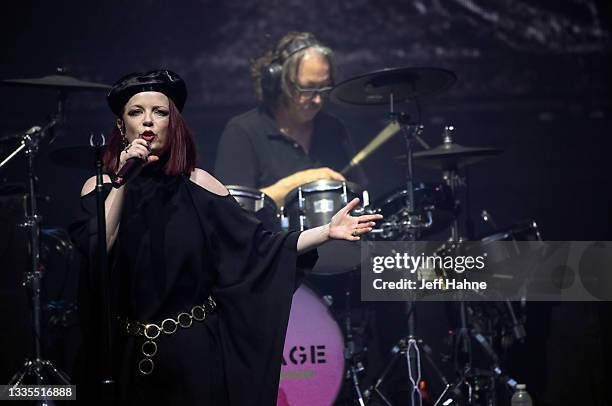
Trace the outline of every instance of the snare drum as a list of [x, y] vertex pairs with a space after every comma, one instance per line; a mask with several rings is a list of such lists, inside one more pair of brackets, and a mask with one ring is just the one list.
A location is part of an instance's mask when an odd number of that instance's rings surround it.
[[272, 231], [280, 231], [280, 222], [278, 210], [276, 205], [272, 198], [259, 190], [252, 188], [236, 185], [226, 185], [226, 187], [232, 196], [233, 196], [243, 209], [252, 214], [263, 223], [265, 228]]
[[303, 285], [294, 294], [284, 346], [277, 405], [305, 406], [320, 405], [332, 405], [340, 390], [344, 375], [344, 342], [342, 333], [338, 325], [330, 313], [329, 309], [323, 302], [311, 289]]
[[[362, 204], [353, 211], [354, 215], [360, 214], [369, 203], [368, 193], [356, 184], [344, 181], [326, 180], [319, 180], [302, 185], [290, 192], [285, 198], [284, 215], [290, 229], [300, 231], [328, 224], [335, 213], [355, 197], [360, 197]], [[319, 259], [311, 272], [315, 274], [338, 274], [356, 269], [360, 264], [360, 247], [358, 242], [342, 241], [331, 241], [318, 248]]]

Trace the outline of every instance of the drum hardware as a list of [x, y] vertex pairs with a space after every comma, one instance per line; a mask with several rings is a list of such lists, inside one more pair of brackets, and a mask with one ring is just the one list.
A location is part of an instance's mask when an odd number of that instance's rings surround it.
[[[400, 218], [395, 218], [391, 221], [387, 220], [384, 225], [379, 227], [374, 234], [390, 238], [395, 232], [413, 241], [419, 238], [421, 231], [432, 225], [433, 219], [429, 216], [424, 217], [416, 212], [415, 197], [415, 184], [413, 176], [413, 154], [412, 145], [414, 140], [421, 141], [419, 136], [423, 130], [423, 126], [410, 123], [408, 115], [395, 112], [396, 103], [417, 100], [418, 97], [438, 93], [447, 89], [455, 83], [456, 75], [450, 71], [434, 68], [396, 68], [372, 72], [343, 82], [336, 86], [331, 95], [333, 101], [357, 105], [388, 105], [390, 124], [346, 166], [345, 172], [367, 157], [383, 143], [399, 131], [404, 135], [407, 154], [406, 177], [406, 189], [401, 199], [405, 210]], [[406, 313], [408, 328], [408, 335], [400, 341], [401, 353], [406, 356], [406, 364], [410, 380], [409, 384], [411, 405], [421, 405], [423, 400], [419, 385], [421, 379], [420, 372], [421, 368], [419, 342], [416, 336], [415, 325], [415, 305], [412, 300], [406, 303]], [[390, 404], [379, 389], [387, 374], [388, 368], [380, 378], [375, 391], [385, 403]], [[396, 359], [395, 355], [391, 363]]]
[[[419, 386], [422, 380], [421, 369], [421, 349], [425, 347], [422, 340], [417, 337], [416, 330], [416, 300], [407, 300], [405, 310], [407, 321], [407, 335], [399, 340], [398, 344], [392, 349], [393, 356], [371, 390], [386, 404], [392, 406], [383, 393], [381, 387], [393, 365], [399, 356], [405, 357], [409, 380], [408, 385], [410, 393], [410, 405], [423, 405], [423, 395]], [[423, 126], [411, 126], [407, 121], [400, 122], [405, 140], [407, 153], [405, 206], [406, 214], [405, 219], [402, 224], [407, 240], [416, 241], [419, 237], [421, 231], [429, 221], [425, 222], [416, 212], [414, 186], [412, 151], [414, 136], [422, 132]], [[390, 93], [389, 100], [391, 117], [397, 117], [394, 112], [394, 107], [393, 93]], [[435, 366], [433, 370], [439, 370]]]
[[349, 274], [345, 289], [345, 305], [344, 328], [345, 345], [344, 352], [345, 363], [349, 364], [346, 374], [346, 379], [350, 379], [354, 392], [354, 397], [360, 406], [364, 406], [366, 405], [363, 391], [360, 386], [358, 374], [363, 372], [365, 369], [362, 363], [359, 359], [355, 341], [352, 317], [351, 290], [351, 280], [353, 275]]
[[[448, 166], [443, 173], [443, 179], [449, 187], [451, 191], [451, 195], [457, 208], [460, 203], [456, 196], [456, 190], [459, 184], [460, 179], [457, 170], [454, 166]], [[451, 231], [450, 241], [460, 241], [460, 236], [459, 225], [457, 215], [451, 222], [450, 232]], [[454, 130], [454, 126], [445, 126], [443, 134], [443, 145], [452, 145], [452, 133]]]
[[[419, 218], [421, 226], [421, 236], [425, 236], [445, 230], [457, 215], [458, 207], [452, 196], [450, 188], [446, 183], [436, 184], [421, 184], [415, 187], [414, 191], [416, 214]], [[373, 232], [373, 237], [385, 240], [408, 240], [408, 232], [416, 226], [411, 222], [405, 202], [408, 192], [403, 188], [384, 196], [375, 203], [376, 210], [384, 215], [385, 220]]]
[[[488, 400], [488, 404], [494, 405], [495, 403], [498, 382], [512, 391], [518, 382], [506, 373], [502, 367], [502, 363], [494, 349], [491, 337], [487, 337], [481, 328], [477, 323], [472, 323], [472, 327], [467, 329], [464, 334], [468, 342], [474, 341], [481, 348], [488, 359], [490, 365], [488, 369], [473, 368], [470, 359], [468, 364], [464, 365], [462, 369], [456, 367], [459, 376], [451, 387], [449, 394], [440, 399], [445, 401], [441, 404], [453, 404], [453, 402], [472, 404], [476, 401], [480, 402], [481, 398]], [[462, 344], [455, 342], [456, 348]], [[485, 386], [480, 382], [486, 382]], [[457, 359], [457, 353], [454, 358]]]
[[[495, 311], [496, 315], [480, 313], [475, 309], [484, 308], [481, 304], [462, 301], [458, 302], [459, 318], [459, 326], [453, 330], [453, 343], [455, 350], [452, 356], [458, 377], [455, 381], [451, 394], [447, 401], [453, 400], [473, 402], [476, 396], [481, 396], [486, 399], [495, 399], [498, 381], [510, 389], [516, 385], [516, 381], [505, 374], [502, 368], [500, 359], [493, 346], [497, 330], [492, 327], [485, 329], [484, 324], [492, 324], [494, 319], [503, 324], [503, 328], [507, 332], [502, 332], [501, 343], [502, 348], [507, 349], [514, 340], [521, 341], [526, 337], [526, 331], [524, 327], [526, 297], [523, 289], [520, 308], [522, 314], [518, 317], [512, 302], [505, 300], [492, 306], [487, 302], [487, 312]], [[495, 233], [479, 238], [483, 246], [489, 245], [487, 250], [489, 261], [500, 262], [521, 254], [519, 247], [493, 249], [489, 244], [496, 241], [533, 241], [539, 243], [542, 239], [537, 224], [533, 221], [524, 221], [506, 229], [498, 229]], [[472, 363], [473, 357], [472, 342], [477, 343], [488, 359], [490, 363], [489, 369], [482, 370], [476, 369]], [[461, 239], [442, 245], [438, 251], [461, 253], [469, 252]], [[481, 215], [489, 224], [495, 224], [491, 215], [484, 209]], [[482, 379], [486, 381], [486, 385], [479, 385]]]
[[[72, 93], [78, 91], [106, 91], [110, 90], [111, 86], [103, 84], [81, 80], [66, 74], [66, 69], [58, 67], [55, 74], [36, 78], [16, 78], [0, 80], [0, 85], [26, 87], [40, 89], [53, 90], [57, 91], [56, 111], [54, 117], [50, 119], [50, 122], [57, 119], [61, 124], [64, 120], [65, 105], [68, 93]], [[21, 133], [1, 138], [0, 142], [12, 139], [22, 139]], [[58, 134], [54, 133], [49, 138], [50, 145]], [[37, 131], [36, 127], [32, 127], [28, 132]], [[0, 167], [2, 167], [5, 162], [1, 162]], [[10, 155], [8, 159], [13, 157]]]
[[[434, 95], [445, 91], [455, 84], [457, 77], [455, 73], [444, 69], [428, 67], [402, 67], [400, 68], [389, 68], [364, 74], [344, 81], [335, 86], [330, 96], [332, 101], [343, 104], [368, 106], [383, 105], [390, 105], [390, 123], [365, 147], [359, 152], [340, 173], [345, 174], [369, 156], [383, 144], [401, 130], [401, 122], [405, 120], [405, 114], [394, 115], [394, 104], [415, 101], [420, 97]], [[430, 147], [417, 134], [413, 137], [427, 149]]]
[[[451, 383], [446, 378], [442, 372], [438, 367], [432, 357], [433, 353], [431, 347], [424, 343], [422, 339], [418, 339], [416, 345], [405, 338], [401, 338], [398, 342], [391, 350], [392, 356], [391, 360], [385, 367], [373, 386], [366, 391], [369, 400], [376, 394], [382, 402], [388, 406], [392, 406], [392, 403], [387, 399], [382, 390], [382, 386], [387, 376], [399, 358], [404, 357], [408, 358], [411, 350], [416, 350], [420, 352], [420, 348], [424, 357], [433, 371], [444, 387], [443, 391], [438, 397], [434, 404], [438, 405], [441, 399], [443, 399], [451, 387]], [[416, 376], [411, 374], [412, 371], [409, 368], [409, 378], [415, 385], [419, 385], [422, 381], [420, 372], [421, 366], [419, 361]]]
[[[0, 169], [23, 150], [27, 159], [28, 195], [28, 209], [24, 224], [30, 231], [30, 243], [31, 269], [24, 276], [24, 285], [28, 290], [31, 297], [33, 340], [34, 344], [32, 360], [26, 359], [21, 369], [14, 374], [8, 385], [10, 386], [23, 384], [25, 378], [29, 376], [33, 377], [37, 385], [51, 382], [46, 378], [51, 378], [62, 384], [69, 384], [70, 378], [64, 373], [56, 368], [50, 360], [42, 359], [41, 346], [43, 340], [41, 328], [41, 282], [43, 270], [41, 263], [41, 254], [40, 247], [42, 218], [38, 214], [35, 189], [36, 177], [34, 169], [34, 162], [41, 142], [47, 137], [51, 143], [55, 136], [54, 132], [64, 121], [64, 108], [67, 92], [82, 90], [109, 90], [109, 86], [88, 82], [81, 81], [63, 74], [63, 69], [58, 69], [59, 74], [41, 78], [11, 79], [1, 80], [2, 85], [14, 85], [57, 90], [58, 94], [55, 114], [42, 127], [34, 126], [23, 134], [11, 137], [20, 140], [20, 145], [0, 163]], [[99, 238], [104, 244], [107, 238]], [[103, 357], [109, 362], [112, 357]], [[104, 225], [103, 215], [101, 220]]]
[[[432, 149], [425, 145], [426, 151], [412, 153], [411, 141], [415, 139], [423, 144], [418, 132], [411, 128], [405, 117], [397, 116], [394, 111], [394, 104], [444, 90], [451, 86], [457, 78], [448, 71], [415, 68], [407, 69], [402, 68], [378, 71], [345, 81], [337, 86], [332, 93], [332, 100], [343, 103], [362, 105], [372, 105], [389, 104], [391, 123], [348, 164], [342, 172], [346, 172], [366, 158], [384, 142], [400, 131], [405, 135], [407, 153], [399, 158], [406, 166], [406, 188], [390, 195], [380, 204], [375, 204], [376, 209], [369, 208], [370, 211], [381, 212], [386, 219], [370, 233], [371, 238], [385, 240], [414, 240], [427, 233], [441, 230], [450, 225], [449, 243], [459, 250], [462, 239], [458, 221], [460, 202], [457, 196], [457, 188], [468, 185], [459, 175], [459, 170], [501, 153], [500, 149], [480, 147], [466, 147], [452, 142], [453, 126], [445, 126], [442, 144]], [[420, 354], [427, 354], [426, 347], [416, 336], [414, 330], [414, 304], [409, 302], [407, 306], [408, 334], [394, 347], [392, 363], [400, 356], [406, 356], [411, 392], [411, 404], [421, 404], [422, 398], [419, 388], [420, 370]], [[491, 372], [487, 371], [483, 381], [471, 371], [470, 379], [460, 379], [452, 385], [439, 374], [446, 387], [435, 404], [445, 399], [458, 399], [463, 389], [476, 390], [486, 382], [491, 384], [486, 387], [495, 387], [495, 379], [503, 376], [497, 362]], [[412, 176], [412, 164], [438, 169], [443, 172], [443, 183], [436, 189], [428, 185], [429, 190], [441, 190], [446, 192], [437, 194], [418, 190]], [[469, 327], [467, 302], [460, 302], [459, 315], [462, 324], [455, 332], [457, 347], [471, 354], [470, 340], [475, 338], [487, 352], [487, 342], [481, 342], [482, 336]], [[385, 404], [390, 404], [381, 390], [381, 385], [390, 369], [389, 364], [376, 385], [366, 392], [366, 398], [376, 394]], [[457, 369], [460, 376], [466, 378], [465, 370], [471, 368], [471, 363], [465, 363], [463, 370]], [[445, 196], [445, 199], [423, 199], [420, 195]], [[514, 314], [510, 306], [509, 313], [512, 325], [516, 326]]]
[[41, 350], [42, 342], [41, 317], [41, 292], [42, 266], [40, 259], [40, 248], [41, 226], [42, 217], [38, 213], [36, 188], [35, 190], [36, 177], [34, 167], [35, 158], [41, 141], [52, 133], [53, 128], [61, 122], [61, 117], [58, 115], [51, 119], [42, 127], [33, 127], [21, 136], [20, 145], [6, 158], [0, 164], [0, 169], [23, 150], [27, 158], [28, 196], [28, 209], [22, 226], [29, 229], [31, 265], [30, 271], [24, 272], [23, 285], [29, 292], [31, 301], [33, 337], [34, 339], [33, 360], [26, 359], [20, 370], [14, 374], [8, 384], [10, 386], [23, 384], [24, 379], [29, 376], [33, 377], [37, 385], [43, 384], [50, 377], [63, 384], [69, 384], [69, 377], [54, 366], [52, 362], [43, 358]]
[[492, 229], [496, 229], [498, 228], [496, 223], [487, 210], [483, 209], [480, 215], [483, 221], [486, 223], [491, 225]]

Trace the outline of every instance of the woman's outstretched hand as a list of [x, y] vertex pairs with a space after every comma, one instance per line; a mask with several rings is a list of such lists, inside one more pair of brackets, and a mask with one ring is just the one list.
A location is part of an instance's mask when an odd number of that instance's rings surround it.
[[350, 213], [359, 203], [359, 199], [355, 198], [340, 210], [333, 216], [329, 225], [329, 238], [341, 240], [356, 241], [360, 240], [360, 236], [365, 234], [371, 231], [375, 224], [374, 221], [382, 219], [384, 217], [379, 214], [372, 214], [355, 217], [351, 216]]

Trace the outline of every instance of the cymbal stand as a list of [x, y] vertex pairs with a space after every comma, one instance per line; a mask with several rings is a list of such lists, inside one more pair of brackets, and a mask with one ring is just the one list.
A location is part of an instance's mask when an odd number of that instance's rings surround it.
[[[453, 392], [461, 392], [458, 388], [462, 385], [468, 386], [471, 397], [472, 388], [468, 380], [472, 373], [472, 349], [470, 339], [470, 331], [468, 327], [467, 316], [467, 304], [463, 299], [459, 303], [459, 314], [460, 326], [456, 329], [455, 338], [455, 348], [461, 350], [462, 358], [465, 361], [463, 366], [459, 367], [459, 351], [454, 351], [455, 370], [459, 376], [454, 386]], [[456, 166], [447, 167], [443, 172], [443, 180], [449, 187], [451, 192], [451, 196], [455, 206], [455, 215], [450, 226], [450, 233], [449, 242], [456, 243], [463, 241], [463, 237], [461, 235], [457, 213], [460, 202], [457, 197], [457, 189], [461, 182], [459, 177], [458, 170]], [[443, 134], [443, 144], [453, 144], [453, 139], [452, 134], [455, 126], [449, 125], [444, 127]]]
[[0, 163], [0, 169], [23, 150], [27, 159], [28, 188], [29, 202], [28, 213], [22, 225], [30, 230], [30, 243], [31, 267], [29, 271], [25, 273], [23, 285], [29, 290], [32, 310], [32, 323], [34, 339], [33, 360], [26, 359], [20, 370], [15, 373], [9, 382], [8, 387], [21, 385], [27, 376], [33, 376], [37, 385], [53, 383], [50, 378], [54, 379], [62, 384], [68, 385], [70, 379], [67, 375], [56, 368], [51, 361], [42, 358], [41, 349], [42, 334], [41, 327], [41, 302], [40, 298], [41, 288], [42, 270], [40, 260], [40, 225], [42, 218], [38, 214], [35, 189], [36, 177], [34, 167], [35, 157], [41, 141], [52, 132], [51, 130], [60, 123], [60, 117], [56, 116], [48, 121], [44, 127], [33, 127], [24, 134], [19, 147]]
[[[499, 380], [511, 388], [516, 385], [516, 381], [505, 374], [500, 367], [500, 361], [492, 346], [479, 327], [473, 323], [471, 328], [468, 319], [468, 303], [462, 299], [459, 303], [459, 318], [460, 326], [455, 329], [455, 348], [454, 355], [455, 369], [458, 375], [448, 398], [457, 398], [462, 396], [462, 387], [466, 387], [468, 391], [467, 398], [468, 404], [472, 404], [474, 394], [472, 382], [479, 378], [483, 373], [474, 369], [472, 363], [473, 350], [472, 345], [472, 338], [483, 349], [492, 362], [492, 366], [490, 374], [492, 383], [489, 387], [489, 397], [491, 404], [495, 404], [495, 381]], [[450, 187], [452, 199], [455, 203], [455, 216], [450, 227], [451, 234], [449, 239], [450, 243], [460, 243], [465, 240], [461, 233], [457, 214], [460, 202], [457, 198], [457, 188], [463, 184], [467, 188], [467, 183], [460, 178], [457, 167], [453, 166], [445, 169], [443, 173], [444, 182]], [[444, 144], [453, 144], [452, 132], [455, 128], [451, 125], [444, 128], [443, 137]], [[463, 360], [463, 365], [458, 364]]]
[[[410, 399], [411, 406], [423, 406], [423, 397], [419, 385], [421, 378], [421, 346], [428, 347], [416, 335], [416, 302], [412, 300], [406, 300], [407, 336], [399, 340], [398, 344], [392, 348], [392, 358], [371, 390], [376, 393], [387, 406], [392, 405], [382, 392], [381, 386], [392, 367], [400, 356], [405, 357], [409, 377]], [[402, 231], [406, 232], [409, 241], [416, 241], [419, 237], [421, 228], [427, 227], [419, 215], [415, 215], [413, 151], [413, 141], [417, 139], [423, 128], [421, 125], [411, 125], [408, 121], [408, 116], [404, 114], [395, 114], [394, 109], [393, 93], [390, 93], [390, 116], [392, 120], [397, 120], [401, 126], [401, 130], [405, 138], [407, 155], [406, 176], [406, 188], [407, 192], [405, 204], [407, 209], [408, 219]], [[425, 357], [433, 365], [433, 369], [439, 373], [448, 390], [448, 384], [435, 365], [430, 357]]]
[[[455, 242], [460, 242], [462, 239], [460, 233], [458, 215], [457, 217], [460, 202], [457, 198], [457, 188], [461, 185], [462, 181], [459, 176], [457, 166], [447, 167], [443, 172], [443, 179], [451, 191], [451, 196], [453, 200], [455, 212], [455, 215], [450, 227], [451, 235], [448, 241]], [[444, 126], [443, 139], [443, 144], [453, 144], [452, 132], [454, 131], [454, 126]]]

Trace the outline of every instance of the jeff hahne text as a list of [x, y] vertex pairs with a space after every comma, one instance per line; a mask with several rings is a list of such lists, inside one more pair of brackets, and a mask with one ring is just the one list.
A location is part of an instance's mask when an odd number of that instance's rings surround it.
[[466, 277], [458, 278], [467, 271], [479, 271], [485, 268], [486, 254], [478, 256], [465, 256], [411, 255], [407, 253], [395, 253], [395, 255], [372, 257], [372, 270], [374, 274], [381, 274], [386, 271], [391, 270], [401, 272], [401, 276], [411, 276], [391, 281], [375, 278], [373, 282], [373, 289], [378, 290], [487, 290], [487, 283], [483, 281], [469, 281]]

